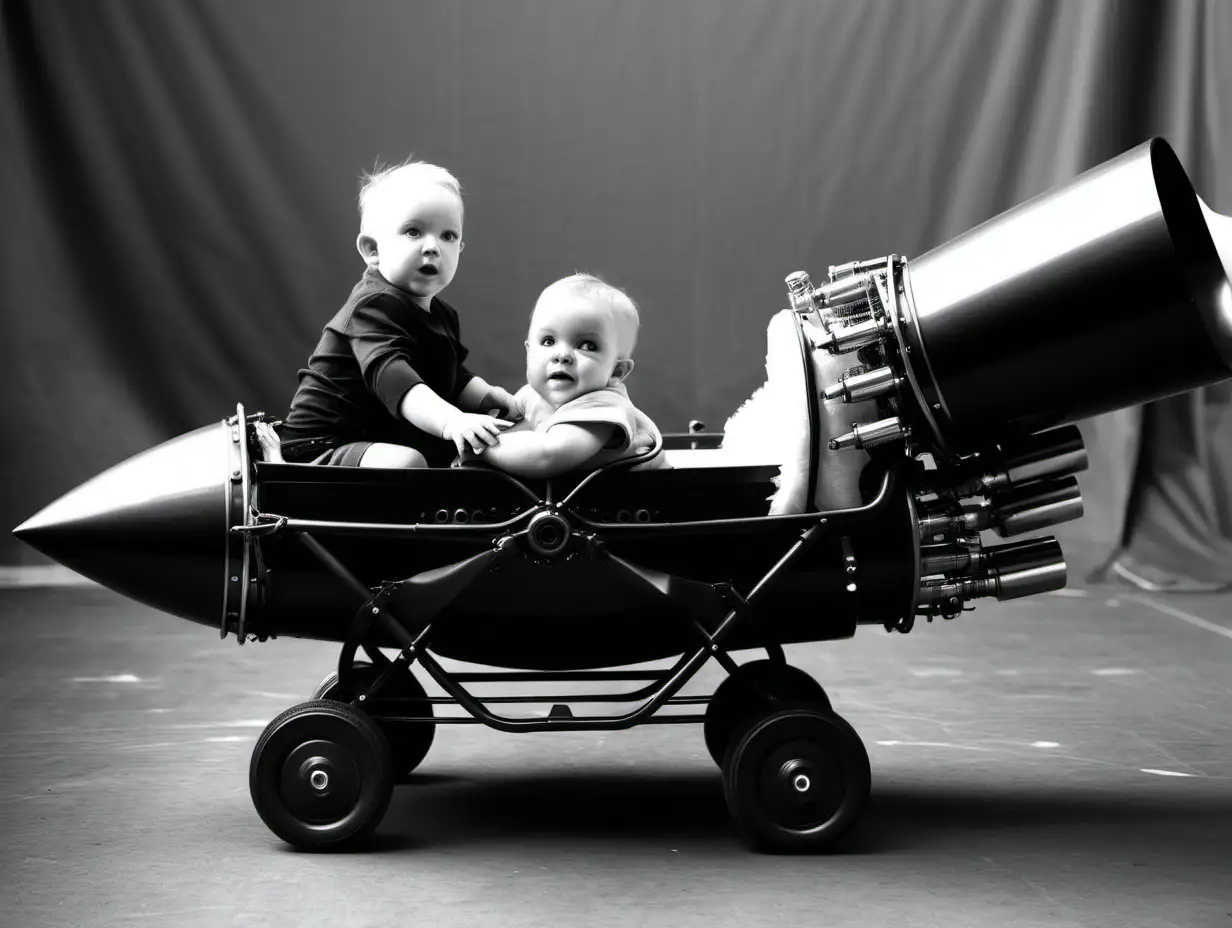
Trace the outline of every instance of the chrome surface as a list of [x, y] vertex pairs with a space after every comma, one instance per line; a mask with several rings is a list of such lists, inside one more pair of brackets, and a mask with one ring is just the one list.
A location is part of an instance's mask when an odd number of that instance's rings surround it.
[[1081, 517], [1084, 509], [1076, 477], [1067, 476], [1034, 482], [993, 496], [993, 529], [1001, 536], [1012, 536]]
[[996, 588], [995, 595], [998, 600], [1004, 601], [1061, 589], [1065, 587], [1067, 580], [1067, 572], [1064, 560], [1058, 556], [1055, 560], [1048, 563], [1029, 567], [1009, 570], [995, 569]]
[[568, 544], [572, 533], [570, 523], [556, 512], [542, 511], [531, 518], [527, 530], [527, 544], [534, 553], [542, 557], [551, 558], [563, 551]]
[[925, 358], [917, 351], [906, 360], [918, 379], [930, 381], [940, 399], [939, 424], [948, 441], [968, 452], [1000, 432], [1031, 432], [1223, 380], [1232, 375], [1232, 289], [1197, 198], [1173, 152], [1163, 140], [1155, 139], [995, 218], [911, 262], [908, 293]]
[[879, 341], [887, 331], [886, 322], [881, 318], [872, 318], [850, 325], [833, 325], [826, 336], [815, 341], [814, 346], [817, 350], [823, 349], [835, 354], [841, 354]]
[[848, 403], [875, 398], [896, 391], [901, 381], [894, 369], [888, 365], [869, 371], [845, 375], [836, 383], [826, 388], [824, 392], [825, 399], [829, 401], [840, 399]]
[[895, 416], [865, 424], [855, 424], [851, 432], [830, 440], [829, 445], [830, 450], [839, 450], [848, 448], [865, 449], [879, 446], [904, 437], [906, 432], [899, 418]]
[[820, 286], [814, 289], [812, 295], [814, 302], [821, 308], [835, 307], [867, 299], [867, 292], [871, 282], [869, 274], [861, 274], [842, 278]]
[[226, 543], [226, 496], [234, 469], [229, 458], [230, 443], [224, 428], [217, 422], [170, 440], [119, 463], [61, 496], [14, 530], [16, 536], [65, 566], [129, 597], [184, 618], [217, 627], [221, 603], [220, 566]]
[[828, 269], [829, 280], [834, 281], [858, 273], [870, 271], [882, 270], [886, 267], [887, 259], [883, 257], [869, 260], [854, 261], [839, 265], [831, 265]]
[[1009, 485], [1019, 485], [1035, 480], [1051, 477], [1066, 476], [1085, 471], [1090, 463], [1078, 426], [1069, 425], [1037, 434], [1005, 440], [1000, 444], [998, 471]]

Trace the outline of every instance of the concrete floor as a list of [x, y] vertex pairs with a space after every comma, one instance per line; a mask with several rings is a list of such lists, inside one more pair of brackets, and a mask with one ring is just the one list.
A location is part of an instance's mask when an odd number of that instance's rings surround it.
[[[334, 646], [291, 640], [244, 646], [93, 587], [38, 590], [0, 590], [0, 727], [7, 749], [0, 759], [5, 840], [0, 845], [0, 922], [9, 925], [619, 925], [1036, 926], [1232, 926], [1232, 596], [1163, 597], [1098, 586], [980, 608], [949, 623], [923, 624], [907, 637], [864, 628], [852, 641], [789, 647], [788, 658], [820, 679], [868, 744], [874, 775], [872, 806], [838, 854], [796, 858], [750, 854], [732, 837], [716, 771], [692, 726], [648, 726], [622, 733], [505, 735], [476, 726], [443, 728], [414, 782], [399, 788], [371, 849], [358, 854], [297, 853], [272, 836], [255, 813], [246, 790], [250, 751], [266, 720], [305, 697], [334, 661]], [[710, 690], [718, 677], [709, 669], [689, 690]]]

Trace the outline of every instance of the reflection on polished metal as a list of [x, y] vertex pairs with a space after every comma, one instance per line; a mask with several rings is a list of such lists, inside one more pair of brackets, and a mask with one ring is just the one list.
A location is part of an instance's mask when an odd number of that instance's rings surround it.
[[785, 281], [788, 291], [790, 307], [798, 312], [810, 312], [816, 309], [812, 296], [813, 290], [810, 275], [805, 271], [798, 271], [786, 276]]
[[[1078, 427], [1069, 425], [1033, 435], [1015, 437], [1002, 441], [999, 446], [998, 477], [1003, 477], [1005, 483], [1015, 486], [1046, 477], [1066, 476], [1087, 470], [1088, 458]], [[1001, 485], [999, 480], [991, 486], [997, 487]]]
[[1076, 478], [1067, 476], [1039, 481], [996, 494], [993, 498], [993, 530], [1003, 537], [1021, 534], [1041, 528], [1080, 518], [1083, 512], [1083, 504]]
[[864, 272], [884, 270], [887, 264], [886, 258], [882, 257], [869, 260], [854, 261], [839, 265], [831, 265], [828, 269], [828, 275], [831, 281], [836, 281], [841, 278]]
[[820, 350], [826, 350], [836, 354], [854, 350], [860, 347], [878, 342], [890, 330], [883, 317], [875, 317], [849, 325], [833, 326], [825, 337], [815, 341], [814, 348]]
[[1038, 481], [993, 495], [991, 501], [979, 500], [963, 505], [948, 501], [923, 505], [918, 522], [920, 537], [926, 539], [968, 534], [990, 529], [1004, 538], [1080, 518], [1084, 507], [1075, 477], [1068, 476]]
[[928, 473], [921, 482], [921, 487], [927, 491], [944, 493], [955, 498], [965, 498], [1024, 484], [1050, 477], [1068, 476], [1086, 470], [1089, 463], [1079, 429], [1072, 424], [1040, 433], [1011, 438], [992, 448], [962, 462], [956, 467]]
[[1019, 551], [1011, 552], [1004, 549], [1017, 546], [1005, 546], [989, 550], [991, 565], [982, 576], [924, 580], [921, 586], [919, 602], [923, 606], [941, 606], [955, 612], [965, 600], [992, 595], [1003, 601], [1064, 588], [1067, 580], [1067, 572], [1060, 548], [1053, 538], [1034, 539]]
[[828, 445], [831, 450], [837, 450], [847, 448], [865, 449], [879, 446], [903, 438], [907, 433], [898, 417], [890, 417], [870, 424], [856, 424], [850, 432], [830, 440]]
[[824, 398], [828, 401], [839, 399], [849, 403], [873, 398], [894, 392], [903, 381], [890, 366], [884, 366], [873, 370], [846, 374], [836, 383], [824, 389]]
[[798, 311], [835, 309], [863, 301], [867, 301], [869, 288], [873, 281], [867, 272], [856, 276], [844, 276], [817, 287], [813, 287], [810, 275], [804, 271], [796, 271], [785, 278], [792, 307]]
[[1232, 374], [1232, 291], [1199, 202], [1170, 146], [1157, 138], [991, 220], [944, 245], [912, 260], [904, 275], [908, 338], [917, 344], [907, 362], [933, 398], [941, 440], [957, 450], [971, 449], [988, 440], [988, 428], [1031, 432], [1223, 380]]
[[923, 550], [921, 560], [921, 576], [928, 576], [945, 573], [954, 573], [965, 574], [986, 566], [988, 559], [987, 552], [981, 549], [952, 544], [931, 546]]
[[15, 535], [56, 561], [112, 589], [151, 606], [200, 623], [216, 626], [224, 598], [226, 533], [232, 477], [239, 474], [239, 458], [230, 439], [231, 426], [219, 422], [181, 436], [120, 463], [63, 495], [14, 530]]

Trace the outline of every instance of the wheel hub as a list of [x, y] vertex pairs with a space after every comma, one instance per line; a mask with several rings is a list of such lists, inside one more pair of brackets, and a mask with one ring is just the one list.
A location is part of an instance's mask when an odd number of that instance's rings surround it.
[[283, 801], [291, 812], [304, 821], [316, 823], [331, 822], [343, 817], [353, 808], [360, 792], [360, 777], [353, 761], [342, 747], [333, 741], [315, 740], [302, 743], [291, 750], [282, 766], [280, 784]]
[[817, 783], [818, 774], [806, 758], [795, 757], [785, 761], [780, 769], [781, 786], [786, 796], [802, 801], [810, 799]]
[[761, 791], [767, 814], [782, 827], [793, 829], [809, 829], [822, 824], [833, 815], [841, 801], [844, 786], [841, 773], [820, 745], [799, 741], [781, 745], [767, 757], [763, 767]]

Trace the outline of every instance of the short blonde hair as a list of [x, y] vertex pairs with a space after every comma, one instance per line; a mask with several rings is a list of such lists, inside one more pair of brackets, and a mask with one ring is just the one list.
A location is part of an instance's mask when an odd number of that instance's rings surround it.
[[596, 275], [585, 272], [576, 273], [556, 281], [545, 288], [539, 298], [540, 302], [551, 293], [562, 292], [579, 295], [594, 302], [607, 302], [616, 323], [619, 341], [618, 352], [621, 359], [631, 358], [636, 344], [640, 322], [639, 311], [636, 304], [623, 289], [609, 283]]
[[358, 196], [358, 206], [362, 230], [368, 206], [380, 187], [396, 175], [411, 181], [438, 185], [450, 191], [462, 201], [462, 189], [459, 180], [445, 168], [415, 159], [411, 156], [399, 164], [390, 166], [378, 162], [370, 172], [365, 172], [361, 177], [361, 186]]

